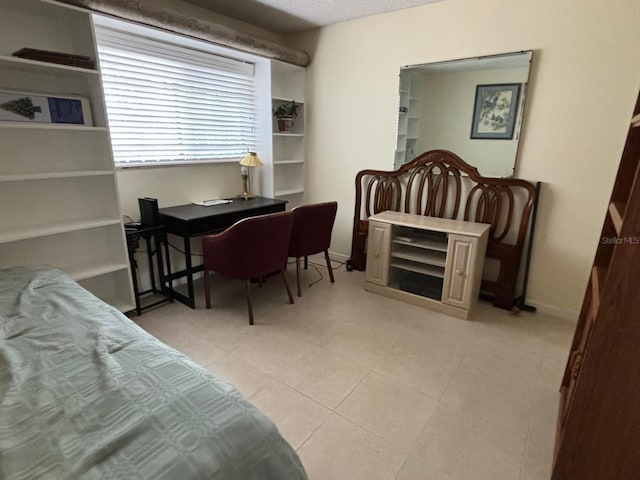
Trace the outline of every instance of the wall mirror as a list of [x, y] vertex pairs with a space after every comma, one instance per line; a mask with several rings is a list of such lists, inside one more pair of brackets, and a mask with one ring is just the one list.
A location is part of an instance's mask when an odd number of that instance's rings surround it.
[[436, 149], [450, 150], [478, 169], [481, 175], [495, 177], [511, 177], [514, 173], [528, 84], [532, 50], [504, 54], [406, 66], [400, 68], [398, 125], [394, 167], [398, 167], [426, 151]]

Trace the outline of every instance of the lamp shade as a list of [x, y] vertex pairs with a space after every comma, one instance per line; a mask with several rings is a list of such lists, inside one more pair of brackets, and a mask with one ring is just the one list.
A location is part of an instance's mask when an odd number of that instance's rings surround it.
[[252, 167], [258, 167], [263, 165], [262, 161], [259, 158], [256, 153], [257, 152], [248, 152], [246, 156], [239, 162], [241, 166]]

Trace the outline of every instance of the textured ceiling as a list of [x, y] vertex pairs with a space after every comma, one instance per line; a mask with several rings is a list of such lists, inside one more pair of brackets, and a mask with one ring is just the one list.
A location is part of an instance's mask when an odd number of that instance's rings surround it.
[[286, 34], [357, 18], [414, 7], [436, 2], [442, 0], [184, 0], [189, 3], [210, 9], [221, 14], [258, 26], [277, 33]]

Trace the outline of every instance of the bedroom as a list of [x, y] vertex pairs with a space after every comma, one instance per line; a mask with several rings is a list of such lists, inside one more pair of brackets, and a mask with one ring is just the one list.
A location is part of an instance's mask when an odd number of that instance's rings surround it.
[[[398, 67], [403, 65], [528, 49], [534, 49], [533, 85], [517, 167], [517, 177], [546, 183], [541, 199], [528, 297], [541, 313], [576, 319], [579, 309], [625, 137], [627, 121], [638, 89], [640, 50], [634, 28], [640, 14], [635, 1], [620, 2], [615, 9], [601, 3], [524, 2], [515, 5], [496, 2], [448, 1], [343, 23], [284, 37], [228, 19], [229, 24], [309, 52], [313, 60], [307, 71], [309, 119], [305, 201], [310, 203], [334, 199], [340, 203], [331, 250], [337, 260], [346, 260], [350, 250], [354, 175], [363, 168], [391, 169], [395, 140], [395, 117]], [[240, 181], [236, 165], [206, 165], [208, 166], [121, 170], [117, 173], [122, 213], [136, 217], [138, 196], [152, 196], [163, 200], [165, 205], [184, 203], [197, 198], [227, 197], [239, 193]], [[349, 278], [346, 273], [336, 279], [337, 285]], [[347, 114], [334, 115], [346, 104]]]

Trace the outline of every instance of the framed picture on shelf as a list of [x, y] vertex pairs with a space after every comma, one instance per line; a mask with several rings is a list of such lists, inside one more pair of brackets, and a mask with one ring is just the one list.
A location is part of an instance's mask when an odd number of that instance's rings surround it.
[[70, 95], [63, 95], [57, 96], [48, 94], [8, 91], [0, 91], [0, 121], [65, 124], [92, 125], [92, 118], [88, 98]]
[[520, 83], [509, 84], [477, 85], [476, 90], [471, 132], [471, 139], [498, 139], [511, 140], [514, 134], [516, 115], [519, 104], [521, 85]]

